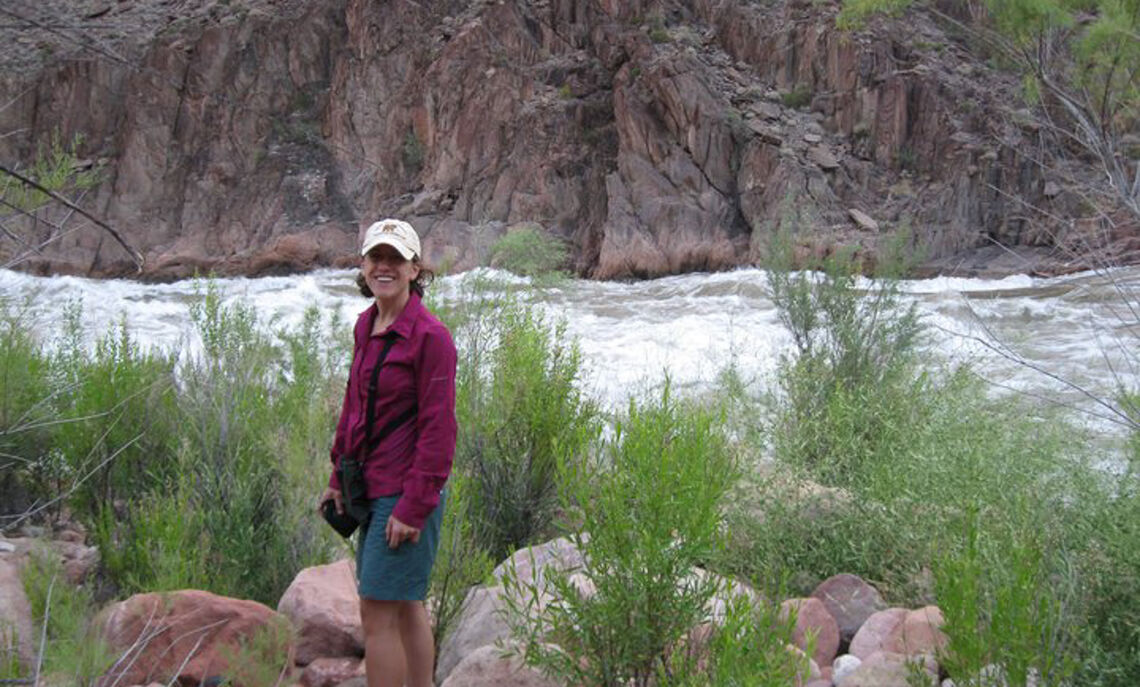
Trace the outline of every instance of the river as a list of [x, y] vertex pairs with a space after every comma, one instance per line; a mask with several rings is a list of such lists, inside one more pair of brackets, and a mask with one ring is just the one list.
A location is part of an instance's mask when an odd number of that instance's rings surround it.
[[[1014, 276], [998, 279], [939, 278], [901, 282], [902, 297], [915, 303], [929, 327], [923, 351], [932, 363], [971, 362], [999, 393], [1025, 393], [1043, 403], [1063, 402], [1093, 413], [1101, 411], [1080, 389], [1111, 398], [1121, 382], [1134, 388], [1140, 383], [1140, 314], [1126, 306], [1140, 304], [1140, 266], [1108, 274], [1085, 273], [1048, 279]], [[712, 274], [692, 274], [635, 282], [603, 282], [572, 280], [538, 291], [536, 304], [552, 317], [566, 318], [568, 333], [578, 340], [585, 361], [584, 391], [611, 409], [620, 406], [633, 394], [657, 387], [667, 374], [676, 388], [697, 392], [712, 387], [728, 362], [759, 389], [767, 384], [791, 341], [765, 291], [766, 273], [756, 268]], [[41, 277], [0, 270], [0, 293], [12, 307], [26, 307], [27, 320], [50, 346], [62, 320], [65, 302], [80, 299], [85, 337], [91, 342], [124, 317], [135, 338], [144, 346], [194, 350], [188, 307], [202, 287], [193, 281], [154, 285], [125, 280], [95, 280], [69, 276]], [[326, 312], [339, 311], [347, 324], [367, 303], [354, 291], [352, 271], [326, 270], [284, 277], [216, 279], [223, 297], [255, 304], [261, 314], [285, 324], [298, 323], [306, 306], [314, 305]], [[515, 278], [501, 272], [483, 271], [442, 278], [432, 287], [444, 301], [464, 298], [476, 274], [507, 280]], [[1004, 343], [1049, 375], [999, 355], [976, 339]]]

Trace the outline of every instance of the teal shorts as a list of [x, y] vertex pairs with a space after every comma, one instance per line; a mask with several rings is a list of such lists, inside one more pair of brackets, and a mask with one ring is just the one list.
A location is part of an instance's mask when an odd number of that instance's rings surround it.
[[356, 567], [359, 597], [366, 599], [384, 601], [421, 601], [426, 598], [431, 572], [438, 547], [440, 530], [447, 493], [441, 493], [439, 504], [425, 522], [418, 542], [405, 541], [395, 549], [389, 548], [385, 535], [387, 520], [399, 499], [399, 495], [378, 498], [373, 500], [371, 506], [372, 513], [369, 523], [361, 528], [358, 534]]

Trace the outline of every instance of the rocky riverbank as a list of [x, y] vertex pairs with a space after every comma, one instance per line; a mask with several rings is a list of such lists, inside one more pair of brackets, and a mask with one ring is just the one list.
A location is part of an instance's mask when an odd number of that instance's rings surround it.
[[[83, 200], [146, 255], [145, 278], [173, 278], [204, 270], [251, 275], [350, 263], [360, 224], [381, 214], [407, 217], [423, 235], [430, 259], [458, 270], [481, 263], [494, 239], [517, 227], [535, 225], [569, 243], [576, 271], [595, 278], [644, 277], [749, 264], [763, 257], [769, 235], [789, 213], [798, 214], [797, 249], [802, 258], [850, 245], [872, 260], [895, 229], [912, 230], [929, 272], [989, 275], [1014, 272], [1056, 273], [1087, 267], [1090, 247], [1100, 261], [1135, 262], [1140, 256], [1136, 222], [1091, 213], [1079, 185], [1098, 182], [1091, 166], [1042, 166], [1037, 151], [1047, 140], [1022, 98], [1017, 80], [989, 66], [930, 16], [918, 10], [850, 34], [836, 29], [837, 4], [786, 0], [763, 4], [739, 1], [588, 2], [581, 0], [390, 2], [96, 0], [52, 1], [13, 11], [0, 36], [4, 69], [0, 86], [0, 158], [28, 164], [51, 135], [83, 135], [82, 164], [100, 168], [100, 183]], [[25, 269], [108, 276], [135, 272], [126, 254], [94, 226], [80, 227], [61, 209], [21, 228], [27, 241], [44, 241], [65, 220], [74, 228], [21, 264]]]
[[[363, 639], [351, 560], [301, 570], [274, 609], [258, 603], [193, 590], [135, 595], [104, 607], [95, 620], [98, 634], [120, 658], [106, 675], [106, 681], [127, 686], [227, 684], [257, 687], [257, 667], [266, 667], [278, 677], [276, 684], [309, 687], [363, 687]], [[796, 613], [793, 652], [810, 651], [798, 684], [808, 687], [906, 687], [909, 663], [935, 678], [940, 674], [935, 654], [946, 645], [941, 612], [935, 605], [916, 609], [889, 608], [875, 588], [853, 575], [836, 575], [822, 582], [809, 597], [784, 600], [781, 614]], [[495, 569], [490, 583], [470, 589], [462, 610], [439, 649], [436, 682], [445, 687], [559, 687], [556, 683], [502, 651], [512, 643], [505, 616], [507, 595], [518, 587], [502, 585], [505, 576], [522, 585], [539, 584], [552, 569], [570, 573], [581, 594], [592, 594], [588, 579], [573, 574], [583, 563], [582, 555], [568, 539], [559, 539], [519, 551]], [[88, 582], [98, 561], [98, 551], [75, 540], [83, 534], [64, 529], [59, 539], [0, 538], [0, 623], [17, 631], [20, 659], [27, 667], [36, 663], [35, 624], [19, 576], [32, 550], [62, 558], [69, 583]], [[708, 605], [709, 622], [692, 628], [682, 649], [699, 656], [716, 624], [724, 620], [726, 604], [735, 596], [759, 603], [762, 597], [739, 581], [722, 579], [720, 592]], [[56, 686], [58, 676], [46, 675], [39, 684]], [[694, 568], [692, 575], [705, 579], [711, 574]], [[544, 603], [557, 603], [556, 597], [546, 594]]]

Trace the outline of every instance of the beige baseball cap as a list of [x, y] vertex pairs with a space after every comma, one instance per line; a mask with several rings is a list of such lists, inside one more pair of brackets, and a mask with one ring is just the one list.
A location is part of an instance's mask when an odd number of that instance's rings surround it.
[[396, 219], [383, 219], [371, 225], [365, 233], [361, 251], [362, 257], [378, 245], [385, 244], [393, 246], [406, 260], [412, 260], [421, 255], [421, 248], [419, 236], [411, 225], [404, 221]]

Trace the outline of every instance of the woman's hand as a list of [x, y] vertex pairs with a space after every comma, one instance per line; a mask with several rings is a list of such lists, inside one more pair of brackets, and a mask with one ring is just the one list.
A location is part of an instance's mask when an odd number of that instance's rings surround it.
[[410, 540], [414, 543], [418, 543], [420, 536], [420, 529], [405, 524], [394, 517], [390, 516], [387, 522], [385, 531], [389, 547], [393, 549], [397, 548], [403, 541]]
[[324, 503], [330, 500], [334, 501], [337, 513], [339, 514], [343, 514], [344, 510], [340, 491], [331, 487], [327, 487], [323, 493], [318, 503], [318, 512], [320, 512]]

